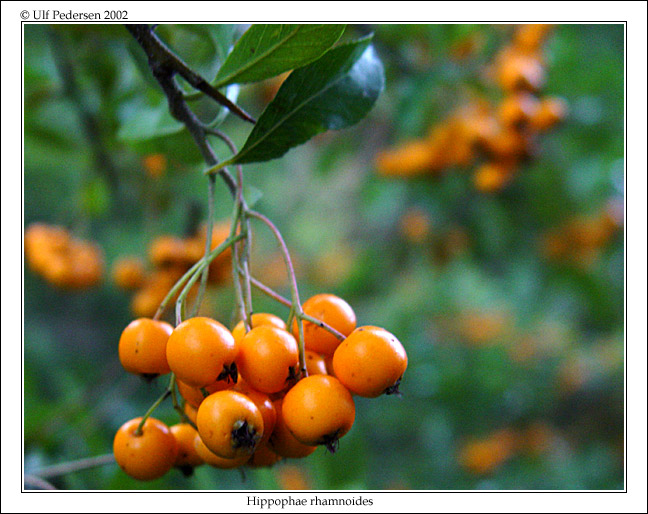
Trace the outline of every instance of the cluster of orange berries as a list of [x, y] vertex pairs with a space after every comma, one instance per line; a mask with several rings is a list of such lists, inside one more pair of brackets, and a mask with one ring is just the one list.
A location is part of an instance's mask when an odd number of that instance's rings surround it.
[[57, 287], [68, 289], [83, 289], [91, 287], [99, 283], [103, 277], [104, 267], [104, 259], [102, 249], [94, 243], [73, 237], [66, 229], [60, 226], [49, 225], [42, 223], [33, 223], [25, 230], [24, 239], [25, 258], [31, 269], [51, 284]]
[[548, 260], [571, 263], [583, 266], [587, 266], [595, 260], [601, 250], [621, 228], [623, 221], [623, 206], [612, 202], [598, 213], [589, 217], [576, 217], [559, 226], [545, 234], [542, 241], [542, 253]]
[[493, 432], [482, 437], [466, 441], [459, 450], [458, 459], [461, 466], [472, 474], [481, 475], [492, 473], [517, 454], [538, 455], [551, 449], [556, 443], [559, 436], [553, 428], [545, 422], [535, 421], [522, 429], [504, 428]]
[[408, 177], [426, 174], [438, 174], [453, 167], [477, 166], [474, 176], [474, 184], [480, 191], [489, 192], [499, 191], [512, 179], [521, 162], [533, 155], [535, 138], [539, 132], [546, 131], [564, 118], [567, 110], [564, 100], [553, 97], [538, 98], [538, 93], [544, 82], [545, 76], [541, 47], [550, 29], [549, 25], [522, 25], [517, 28], [511, 43], [500, 51], [493, 65], [493, 76], [504, 95], [497, 106], [483, 98], [474, 98], [458, 108], [442, 123], [431, 128], [427, 137], [407, 142], [393, 149], [380, 152], [376, 159], [377, 170], [381, 175]]
[[290, 329], [280, 317], [265, 313], [252, 314], [249, 332], [241, 320], [231, 332], [223, 325], [208, 317], [191, 317], [174, 328], [166, 322], [150, 319], [137, 319], [126, 327], [119, 342], [119, 358], [127, 371], [148, 376], [174, 372], [180, 394], [185, 399], [184, 414], [191, 421], [170, 427], [150, 416], [138, 431], [142, 418], [131, 420], [120, 428], [114, 439], [114, 454], [119, 465], [130, 476], [143, 480], [158, 478], [175, 466], [187, 470], [204, 463], [220, 468], [269, 466], [284, 458], [308, 457], [320, 444], [335, 452], [340, 438], [349, 431], [355, 420], [354, 395], [373, 398], [385, 394], [398, 393], [398, 386], [407, 366], [407, 355], [401, 343], [389, 331], [373, 326], [356, 327], [356, 314], [346, 301], [331, 294], [318, 294], [303, 303], [304, 314], [319, 322], [303, 321], [306, 376], [302, 375], [298, 345], [299, 331], [296, 319]]
[[[131, 311], [137, 317], [152, 317], [170, 289], [186, 271], [205, 255], [207, 229], [203, 225], [194, 236], [183, 238], [167, 235], [156, 238], [148, 248], [148, 257], [153, 270], [147, 273], [147, 267], [141, 258], [133, 256], [125, 256], [115, 261], [112, 271], [113, 280], [118, 287], [127, 291], [135, 291], [131, 301]], [[210, 263], [208, 279], [211, 284], [221, 284], [229, 277], [231, 268], [230, 251], [228, 248]], [[211, 248], [214, 249], [229, 237], [229, 224], [223, 223], [214, 226], [212, 233], [212, 241]]]

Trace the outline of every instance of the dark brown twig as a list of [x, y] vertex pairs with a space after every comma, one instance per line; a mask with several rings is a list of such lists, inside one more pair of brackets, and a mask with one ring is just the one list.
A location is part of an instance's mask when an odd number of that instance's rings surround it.
[[242, 119], [251, 123], [256, 123], [256, 120], [214, 87], [205, 79], [193, 70], [168, 48], [153, 31], [151, 27], [145, 24], [130, 24], [125, 26], [143, 48], [148, 57], [152, 69], [154, 64], [158, 67], [162, 67], [174, 74], [176, 73], [183, 77], [194, 88], [204, 93]]

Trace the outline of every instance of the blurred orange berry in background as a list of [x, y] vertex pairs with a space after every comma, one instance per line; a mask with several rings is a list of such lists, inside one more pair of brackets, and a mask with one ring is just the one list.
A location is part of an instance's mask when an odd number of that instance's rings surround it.
[[146, 278], [146, 271], [144, 263], [139, 257], [131, 256], [126, 256], [118, 259], [113, 263], [112, 274], [113, 280], [118, 287], [125, 290], [133, 290], [142, 287]]
[[477, 346], [485, 345], [493, 342], [506, 335], [511, 325], [511, 320], [509, 315], [505, 312], [500, 311], [482, 312], [474, 311], [460, 314], [458, 318], [458, 328], [459, 334], [467, 343]]
[[516, 435], [511, 429], [504, 429], [495, 432], [483, 438], [470, 440], [463, 445], [459, 451], [458, 460], [460, 465], [473, 474], [487, 474], [493, 472], [511, 457], [514, 455], [516, 448]]
[[425, 241], [430, 232], [431, 221], [427, 213], [420, 208], [415, 207], [411, 207], [401, 216], [399, 224], [400, 231], [404, 238], [404, 239], [413, 244], [419, 244]]
[[287, 490], [307, 490], [312, 488], [311, 482], [305, 470], [295, 465], [286, 465], [276, 469], [276, 476], [280, 489]]
[[166, 157], [162, 154], [151, 154], [144, 157], [142, 161], [143, 166], [146, 172], [153, 178], [158, 178], [162, 176], [165, 172], [167, 168], [167, 161]]
[[75, 238], [63, 227], [49, 225], [42, 223], [33, 223], [25, 230], [24, 241], [25, 259], [32, 270], [54, 286], [66, 289], [86, 289], [96, 285], [102, 280], [104, 271], [104, 258], [102, 249], [95, 243]]

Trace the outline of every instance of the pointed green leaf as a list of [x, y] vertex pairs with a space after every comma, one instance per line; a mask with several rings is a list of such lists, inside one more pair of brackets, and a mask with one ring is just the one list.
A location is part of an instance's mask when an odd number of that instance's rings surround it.
[[214, 86], [219, 87], [233, 83], [248, 83], [266, 79], [295, 68], [303, 66], [317, 59], [329, 49], [341, 37], [346, 25], [316, 24], [254, 24], [246, 31], [237, 43], [217, 73]]
[[295, 71], [287, 78], [273, 100], [262, 114], [243, 147], [228, 163], [247, 163], [264, 161], [280, 157], [290, 149], [305, 142], [317, 134], [330, 129], [336, 130], [355, 124], [370, 111], [384, 86], [384, 74], [382, 65], [370, 44], [371, 36], [361, 40], [334, 48], [317, 61]]

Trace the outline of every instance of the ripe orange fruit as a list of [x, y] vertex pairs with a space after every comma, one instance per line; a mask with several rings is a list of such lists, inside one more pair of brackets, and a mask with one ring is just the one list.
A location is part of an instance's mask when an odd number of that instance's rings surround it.
[[204, 462], [195, 449], [194, 440], [198, 433], [192, 426], [186, 423], [180, 423], [170, 427], [170, 430], [176, 441], [178, 448], [177, 456], [174, 465], [178, 467], [196, 467], [201, 465]]
[[332, 453], [336, 450], [339, 439], [349, 431], [355, 419], [355, 406], [351, 395], [338, 379], [325, 375], [312, 375], [301, 380], [287, 392], [282, 404], [282, 413], [285, 424], [297, 440], [306, 445], [325, 445]]
[[224, 458], [217, 455], [210, 450], [204, 443], [199, 435], [197, 434], [194, 440], [194, 444], [197, 454], [203, 461], [213, 467], [224, 469], [230, 469], [239, 467], [245, 464], [250, 459], [250, 455], [245, 455], [234, 458]]
[[407, 366], [407, 355], [402, 345], [394, 335], [382, 328], [371, 326], [363, 326], [355, 330], [338, 348], [333, 357], [333, 366], [335, 375], [345, 387], [354, 393], [364, 397], [376, 397], [384, 393], [393, 394], [398, 392], [398, 386]]
[[133, 321], [125, 328], [121, 335], [118, 347], [120, 362], [127, 371], [135, 374], [150, 375], [167, 374], [170, 370], [166, 356], [166, 348], [169, 337], [173, 330], [171, 325], [162, 321], [145, 318], [141, 318]]
[[287, 382], [296, 376], [299, 360], [297, 343], [292, 335], [286, 331], [270, 325], [262, 325], [253, 329], [245, 335], [241, 341], [239, 354], [237, 360], [237, 366], [240, 373], [250, 387], [265, 393], [275, 393], [280, 391], [286, 386]]
[[328, 374], [325, 359], [323, 356], [309, 350], [305, 351], [306, 366], [308, 375], [324, 375]]
[[287, 458], [302, 458], [307, 456], [314, 452], [317, 447], [306, 445], [297, 440], [288, 428], [283, 417], [282, 400], [280, 399], [274, 402], [277, 418], [275, 428], [268, 441], [269, 448], [280, 456]]
[[[354, 311], [346, 301], [332, 294], [318, 294], [308, 299], [302, 306], [304, 313], [324, 322], [345, 336], [349, 335], [356, 328], [356, 317]], [[340, 342], [335, 336], [323, 328], [313, 323], [305, 321], [303, 323], [305, 348], [323, 354], [333, 354]], [[296, 319], [292, 326], [292, 331], [295, 338], [299, 337]]]
[[268, 445], [269, 444], [263, 443], [265, 444], [260, 444], [247, 462], [247, 465], [253, 468], [267, 467], [271, 466], [283, 458], [274, 452]]
[[130, 476], [139, 480], [152, 480], [160, 477], [167, 473], [173, 466], [176, 460], [178, 449], [176, 440], [167, 426], [162, 421], [148, 417], [139, 436], [135, 432], [142, 419], [141, 417], [130, 420], [120, 427], [115, 436], [113, 443], [113, 449], [116, 461], [123, 471]]
[[[282, 330], [286, 330], [286, 323], [279, 317], [269, 313], [256, 313], [251, 315], [251, 328], [255, 328], [262, 325], [274, 326]], [[239, 322], [232, 331], [232, 335], [238, 344], [242, 340], [246, 333], [243, 320]]]
[[197, 425], [200, 437], [207, 447], [219, 457], [230, 459], [251, 455], [264, 434], [264, 426], [262, 414], [256, 405], [246, 396], [238, 392], [227, 390], [217, 392], [205, 398], [198, 409], [197, 420]]
[[238, 348], [229, 330], [220, 323], [210, 318], [202, 317], [194, 317], [183, 322], [175, 328], [168, 340], [166, 353], [169, 366], [176, 375], [178, 379], [193, 387], [206, 387], [217, 381], [236, 382], [237, 376], [235, 361], [238, 352]]
[[[177, 380], [178, 391], [187, 403], [197, 409], [200, 405], [205, 397], [205, 396], [201, 390], [201, 388], [193, 387], [179, 380]], [[219, 380], [203, 388], [207, 393], [208, 395], [218, 391], [233, 388], [235, 384], [223, 380]]]

